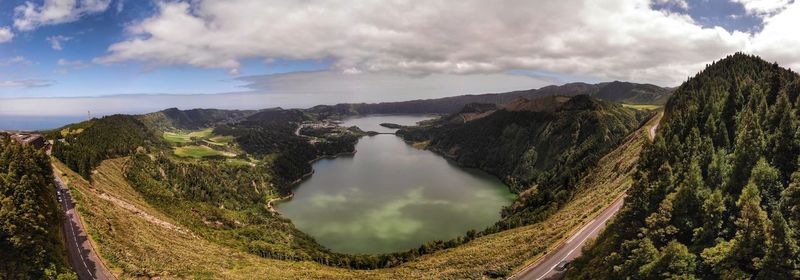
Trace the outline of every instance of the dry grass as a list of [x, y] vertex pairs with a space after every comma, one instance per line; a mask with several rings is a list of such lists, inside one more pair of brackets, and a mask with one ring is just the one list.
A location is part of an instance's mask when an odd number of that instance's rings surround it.
[[656, 110], [662, 108], [662, 105], [642, 104], [623, 104], [621, 105], [625, 107], [637, 110]]
[[324, 266], [313, 262], [295, 262], [265, 259], [156, 225], [127, 210], [98, 197], [97, 193], [105, 193], [125, 201], [155, 217], [169, 221], [173, 221], [149, 205], [123, 178], [124, 159], [107, 160], [99, 167], [91, 185], [59, 163], [57, 167], [66, 172], [70, 187], [79, 194], [75, 197], [93, 240], [98, 244], [108, 266], [124, 279], [157, 276], [163, 279], [180, 278], [219, 279], [333, 279], [337, 278], [378, 279], [462, 279], [483, 278], [487, 270], [512, 271], [537, 260], [628, 189], [639, 153], [647, 139], [647, 130], [652, 122], [627, 138], [625, 143], [602, 159], [597, 168], [584, 178], [574, 199], [558, 212], [543, 222], [482, 237], [461, 246], [431, 254], [394, 268], [366, 271], [355, 271]]

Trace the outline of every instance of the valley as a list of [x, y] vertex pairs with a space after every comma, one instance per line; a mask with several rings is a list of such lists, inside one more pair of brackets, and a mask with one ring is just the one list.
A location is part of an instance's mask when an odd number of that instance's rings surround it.
[[342, 279], [375, 280], [800, 280], [800, 73], [799, 0], [572, 0], [568, 1], [158, 0], [0, 0], [0, 280], [335, 280]]

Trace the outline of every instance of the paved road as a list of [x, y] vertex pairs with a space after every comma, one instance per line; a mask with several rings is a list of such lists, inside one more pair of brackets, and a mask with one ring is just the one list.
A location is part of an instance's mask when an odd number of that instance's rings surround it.
[[60, 203], [65, 213], [66, 219], [63, 225], [64, 236], [68, 251], [68, 260], [80, 279], [84, 280], [89, 279], [99, 279], [103, 280], [110, 279], [116, 279], [101, 262], [90, 243], [87, 235], [80, 220], [79, 214], [76, 210], [68, 189], [59, 176], [55, 175], [55, 182], [57, 187]]
[[591, 239], [597, 236], [604, 227], [606, 223], [622, 206], [624, 197], [621, 197], [616, 200], [607, 208], [564, 243], [555, 250], [547, 255], [541, 260], [525, 268], [519, 273], [508, 279], [528, 279], [532, 280], [555, 279], [560, 279], [563, 275], [563, 271], [557, 271], [556, 266], [563, 261], [571, 261], [581, 255], [581, 249], [587, 240]]

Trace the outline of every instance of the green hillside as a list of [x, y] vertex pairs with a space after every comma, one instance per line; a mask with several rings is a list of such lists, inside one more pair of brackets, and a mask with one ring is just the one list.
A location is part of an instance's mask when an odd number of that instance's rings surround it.
[[[582, 95], [557, 100], [547, 97], [529, 101], [523, 100], [507, 105], [505, 109], [487, 112], [480, 117], [467, 121], [463, 114], [454, 115], [425, 126], [407, 128], [397, 132], [408, 141], [427, 143], [427, 148], [452, 159], [462, 166], [479, 168], [499, 177], [515, 192], [520, 194], [518, 201], [511, 207], [504, 210], [504, 220], [497, 225], [503, 229], [538, 221], [557, 210], [559, 206], [571, 199], [577, 181], [609, 151], [616, 147], [628, 134], [639, 126], [644, 117], [640, 112]], [[550, 106], [536, 106], [536, 102], [545, 102]], [[546, 107], [551, 109], [538, 110]]]
[[735, 54], [712, 64], [678, 88], [666, 107], [665, 115], [654, 143], [643, 151], [633, 186], [618, 217], [588, 250], [569, 273], [568, 279], [792, 279], [800, 277], [796, 229], [800, 226], [799, 203], [800, 174], [797, 161], [800, 154], [800, 138], [798, 134], [800, 79], [797, 74], [754, 56]]

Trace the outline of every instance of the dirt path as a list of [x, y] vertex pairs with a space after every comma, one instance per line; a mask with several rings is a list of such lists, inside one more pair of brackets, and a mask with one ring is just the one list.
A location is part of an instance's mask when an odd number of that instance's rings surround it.
[[173, 230], [180, 233], [185, 234], [194, 235], [189, 231], [181, 227], [175, 225], [166, 221], [159, 219], [139, 209], [135, 206], [127, 202], [117, 198], [104, 193], [96, 193], [99, 197], [105, 200], [110, 202], [116, 206], [130, 211], [139, 217], [147, 221], [167, 229]]
[[649, 136], [650, 140], [654, 140], [654, 139], [656, 135], [656, 131], [658, 127], [663, 116], [663, 111], [661, 112], [659, 112], [656, 117], [655, 117], [649, 122], [656, 122], [648, 129], [649, 133]]

